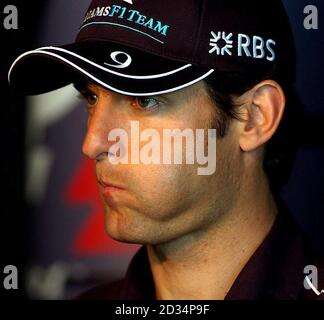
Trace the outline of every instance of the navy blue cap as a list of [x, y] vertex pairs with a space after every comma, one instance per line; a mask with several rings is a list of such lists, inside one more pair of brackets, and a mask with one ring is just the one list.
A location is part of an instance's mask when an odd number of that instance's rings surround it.
[[295, 46], [288, 17], [281, 1], [275, 0], [264, 2], [249, 0], [244, 1], [230, 0], [156, 0], [93, 0], [83, 20], [78, 34], [74, 43], [57, 47], [43, 47], [23, 54], [15, 60], [9, 72], [9, 81], [14, 88], [26, 94], [39, 94], [59, 88], [75, 81], [81, 77], [118, 93], [136, 96], [156, 95], [175, 91], [193, 84], [219, 71], [237, 72], [243, 74], [255, 74], [257, 78], [275, 76], [286, 82], [293, 82], [295, 78]]

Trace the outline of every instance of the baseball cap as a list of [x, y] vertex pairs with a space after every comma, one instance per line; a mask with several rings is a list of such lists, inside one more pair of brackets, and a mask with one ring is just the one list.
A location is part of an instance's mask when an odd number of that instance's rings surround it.
[[293, 82], [295, 78], [295, 48], [290, 23], [284, 7], [280, 0], [262, 1], [247, 0], [243, 1], [229, 0], [93, 0], [87, 10], [74, 43], [61, 46], [51, 46], [39, 48], [22, 54], [13, 63], [9, 71], [8, 78], [13, 88], [25, 94], [39, 94], [54, 90], [74, 82], [80, 77], [118, 93], [134, 96], [143, 96], [163, 94], [185, 88], [218, 72], [234, 72], [244, 75], [254, 75], [259, 78], [273, 75], [285, 82]]

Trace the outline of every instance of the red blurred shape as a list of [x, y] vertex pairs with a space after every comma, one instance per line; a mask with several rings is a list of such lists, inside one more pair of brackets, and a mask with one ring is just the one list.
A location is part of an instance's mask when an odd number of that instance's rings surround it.
[[69, 182], [65, 191], [65, 196], [66, 202], [75, 207], [85, 206], [85, 205], [89, 206], [89, 215], [74, 238], [72, 245], [73, 254], [81, 256], [90, 256], [111, 254], [122, 255], [129, 255], [135, 253], [138, 249], [138, 245], [130, 245], [121, 243], [114, 240], [107, 235], [104, 228], [104, 217], [103, 208], [98, 190], [96, 184], [94, 172], [94, 162], [83, 158], [79, 166]]

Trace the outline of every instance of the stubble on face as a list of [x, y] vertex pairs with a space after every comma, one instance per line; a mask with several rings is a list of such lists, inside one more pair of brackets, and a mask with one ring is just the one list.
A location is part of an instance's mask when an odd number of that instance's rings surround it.
[[[106, 229], [109, 235], [116, 240], [129, 243], [148, 244], [157, 244], [164, 243], [202, 231], [217, 223], [220, 218], [233, 203], [237, 185], [235, 178], [236, 174], [234, 157], [236, 157], [235, 144], [229, 132], [226, 138], [217, 141], [217, 168], [216, 173], [210, 176], [197, 176], [197, 165], [162, 165], [111, 165], [106, 161], [96, 162], [96, 175], [126, 186], [124, 191], [115, 194], [109, 201], [103, 196]], [[143, 128], [151, 127], [161, 132], [164, 128], [195, 129], [209, 129], [211, 121], [215, 116], [215, 107], [208, 95], [203, 82], [174, 93], [170, 94], [169, 98], [172, 103], [168, 106], [169, 110], [149, 116], [138, 118]]]

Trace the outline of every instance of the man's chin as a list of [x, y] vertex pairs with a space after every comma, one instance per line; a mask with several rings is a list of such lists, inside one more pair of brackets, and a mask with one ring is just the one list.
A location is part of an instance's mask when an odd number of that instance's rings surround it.
[[106, 225], [106, 231], [107, 235], [111, 237], [113, 240], [124, 243], [131, 244], [137, 244], [142, 245], [146, 244], [145, 237], [145, 235], [141, 234], [138, 233], [140, 232], [133, 232], [126, 226], [118, 226], [118, 228], [116, 224], [110, 224], [107, 220]]
[[146, 221], [141, 220], [138, 216], [135, 218], [136, 214], [131, 214], [127, 215], [110, 209], [108, 213], [107, 208], [106, 207], [105, 216], [105, 228], [107, 235], [116, 241], [129, 244], [146, 245], [156, 245], [168, 242], [173, 239], [169, 235], [161, 234], [160, 227], [158, 228], [153, 224]]
[[107, 230], [106, 233], [107, 231], [108, 236], [109, 236], [114, 240], [123, 243], [127, 244], [144, 245], [149, 244], [149, 241], [145, 241], [142, 237], [129, 235], [111, 232]]
[[124, 229], [119, 228], [118, 230], [114, 228], [112, 228], [108, 225], [106, 225], [106, 232], [109, 237], [116, 241], [127, 244], [144, 245], [155, 245], [163, 243], [164, 242], [159, 239], [151, 235], [146, 234], [143, 232], [130, 232], [130, 230], [126, 228]]
[[105, 228], [107, 235], [111, 237], [113, 240], [124, 243], [131, 244], [146, 245], [144, 244], [150, 243], [151, 237], [148, 233], [149, 228], [143, 228], [140, 224], [136, 212], [130, 212], [127, 210], [117, 210], [111, 207], [105, 206]]

